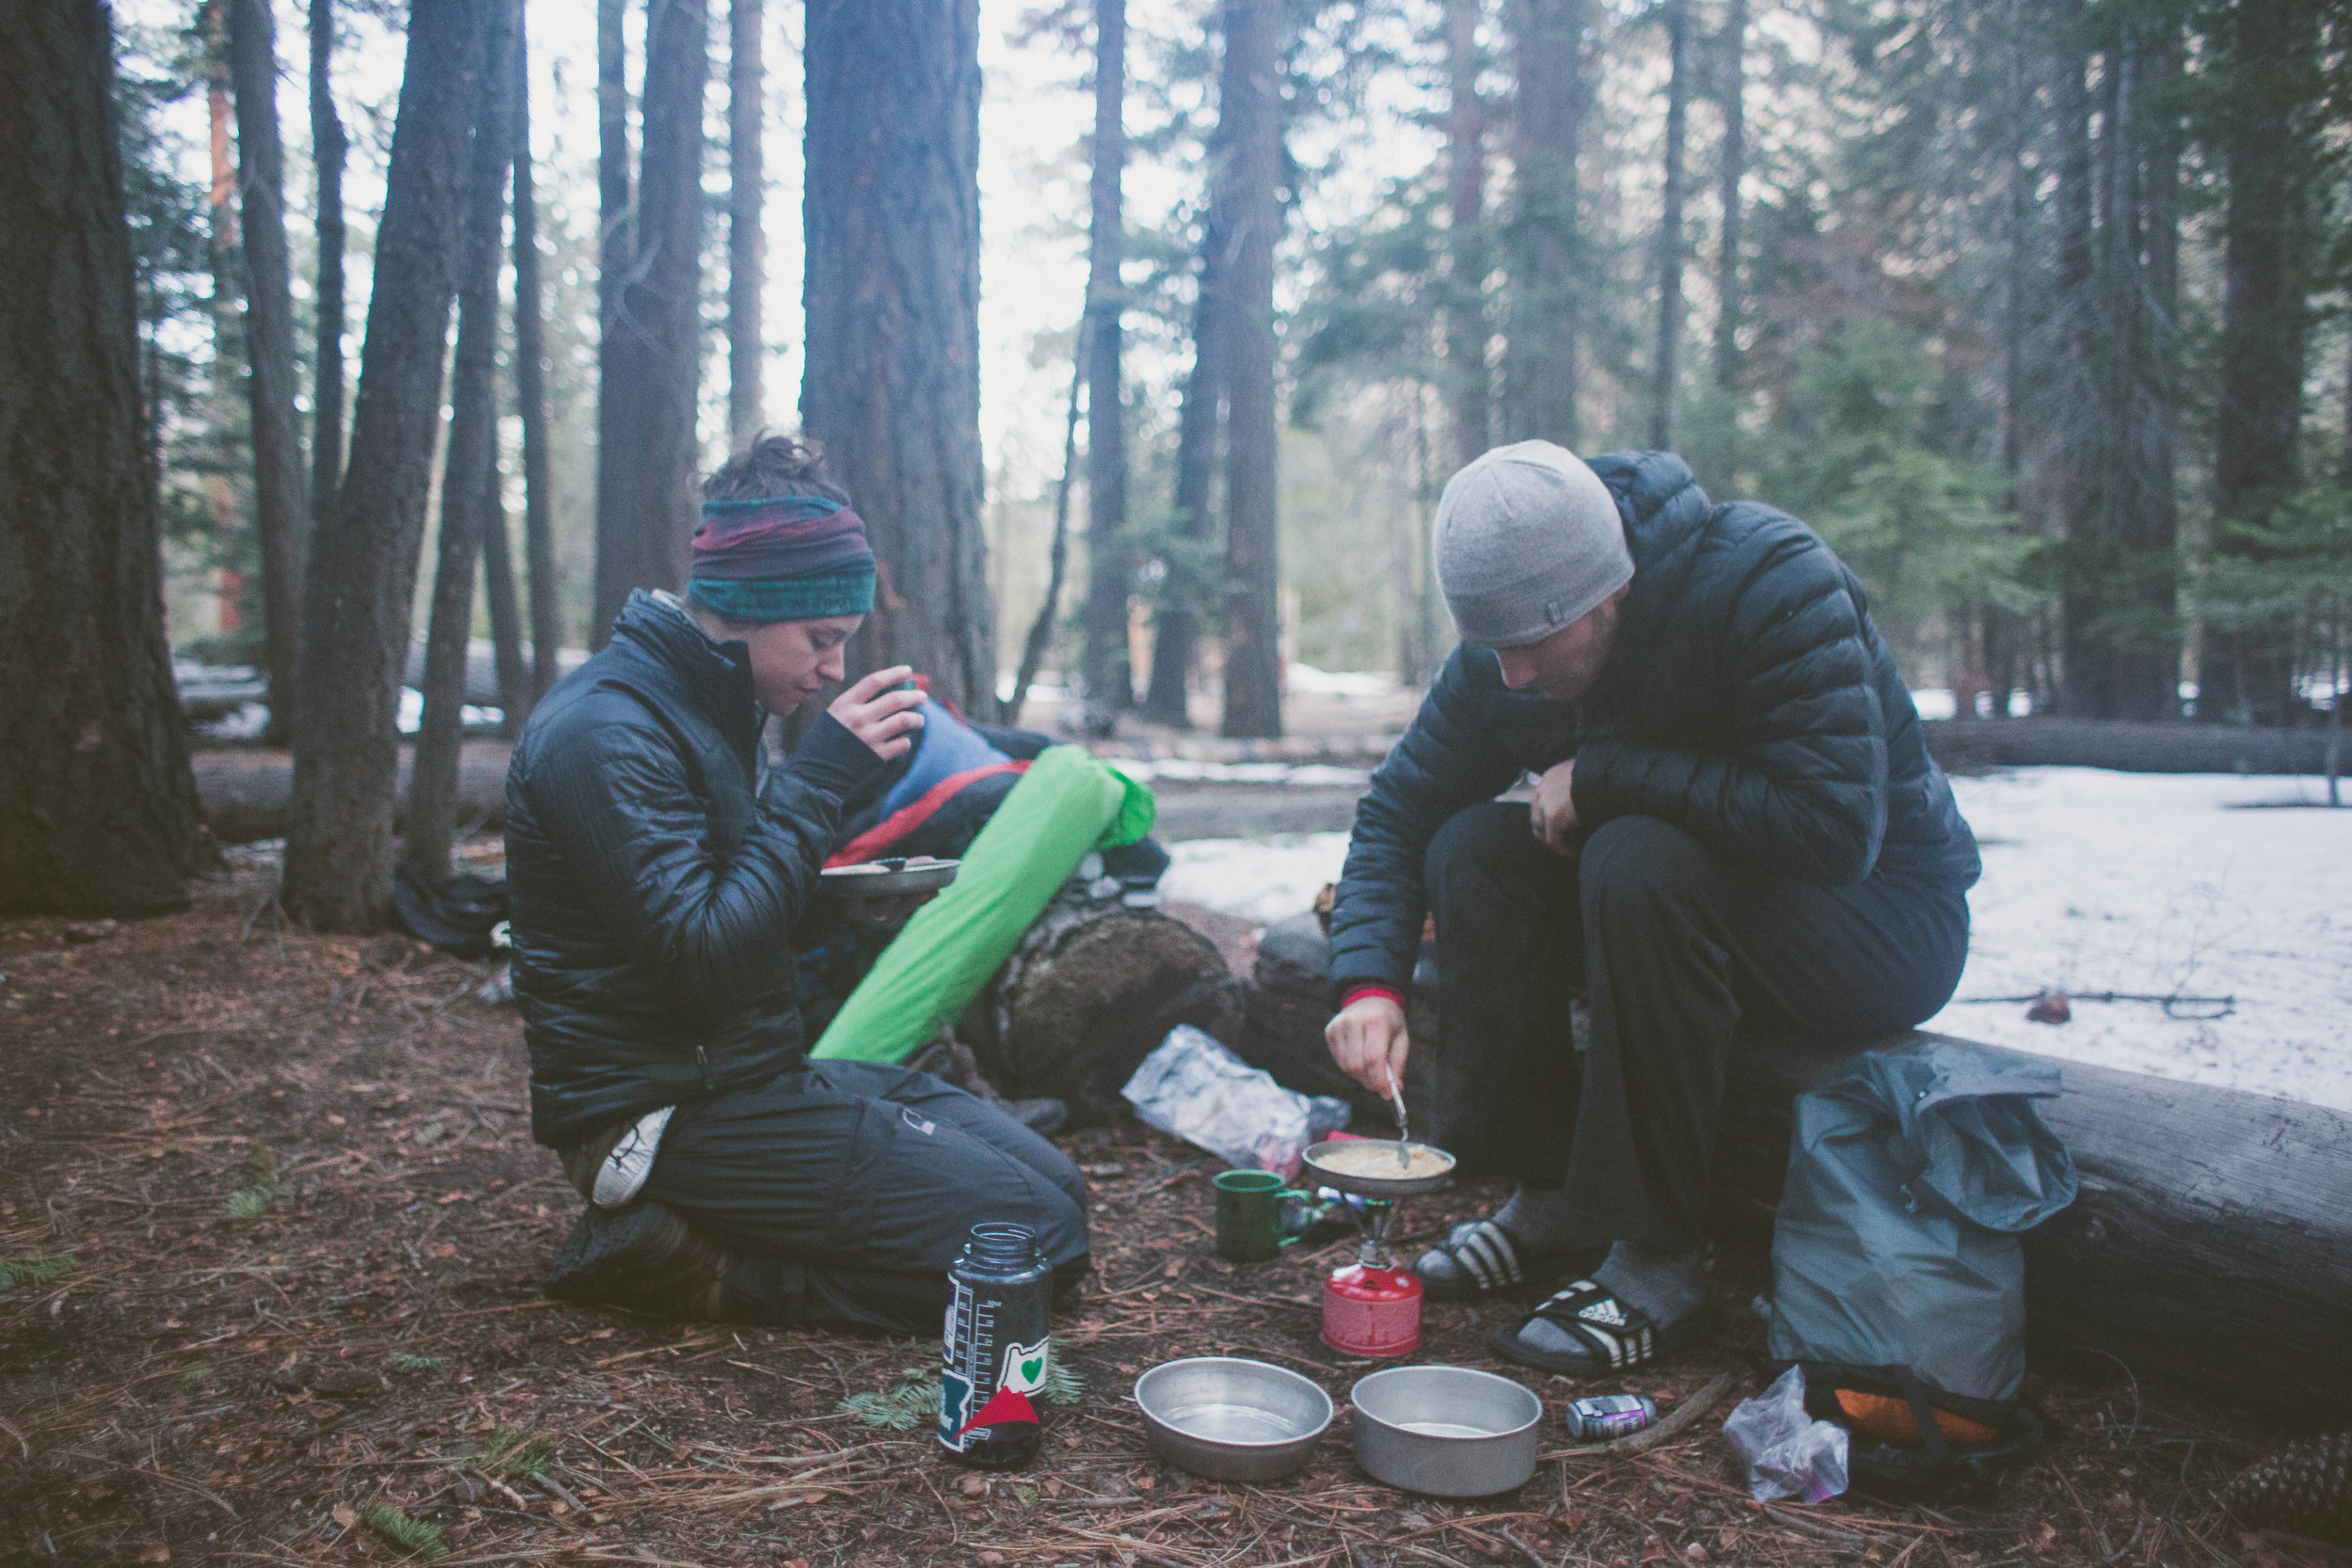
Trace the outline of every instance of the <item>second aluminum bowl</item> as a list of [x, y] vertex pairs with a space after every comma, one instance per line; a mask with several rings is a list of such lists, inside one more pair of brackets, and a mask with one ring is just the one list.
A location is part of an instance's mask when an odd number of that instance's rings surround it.
[[1444, 1497], [1476, 1497], [1514, 1489], [1532, 1477], [1536, 1461], [1542, 1403], [1534, 1391], [1512, 1380], [1473, 1369], [1428, 1364], [1388, 1369], [1362, 1377], [1351, 1389], [1357, 1458], [1362, 1468], [1378, 1480], [1408, 1491]]

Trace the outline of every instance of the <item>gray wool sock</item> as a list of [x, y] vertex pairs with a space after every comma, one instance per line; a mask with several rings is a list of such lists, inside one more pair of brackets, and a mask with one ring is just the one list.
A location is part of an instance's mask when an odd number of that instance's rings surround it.
[[1645, 1314], [1661, 1329], [1684, 1319], [1706, 1304], [1708, 1275], [1707, 1253], [1704, 1245], [1683, 1250], [1657, 1250], [1620, 1240], [1594, 1276], [1595, 1281]]
[[1531, 1249], [1548, 1250], [1596, 1243], [1588, 1242], [1580, 1227], [1580, 1218], [1568, 1199], [1566, 1187], [1536, 1188], [1522, 1184], [1493, 1216], [1495, 1223], [1510, 1233], [1515, 1240]]

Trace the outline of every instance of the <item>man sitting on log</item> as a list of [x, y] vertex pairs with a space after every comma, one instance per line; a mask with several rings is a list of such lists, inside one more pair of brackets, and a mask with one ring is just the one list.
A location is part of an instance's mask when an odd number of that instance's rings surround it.
[[688, 594], [632, 593], [608, 644], [539, 703], [516, 746], [508, 782], [507, 844], [515, 980], [531, 1055], [533, 1137], [557, 1150], [590, 1208], [554, 1264], [549, 1291], [683, 1317], [861, 1323], [898, 1333], [935, 1332], [946, 1302], [945, 1270], [977, 1221], [1025, 1223], [1065, 1277], [1084, 1270], [1089, 1248], [1082, 1178], [1063, 1153], [1002, 1112], [935, 1078], [907, 1069], [850, 1061], [813, 1062], [795, 1002], [794, 929], [817, 894], [821, 864], [840, 835], [843, 803], [910, 746], [922, 693], [896, 689], [907, 668], [880, 669], [846, 688], [782, 766], [765, 764], [761, 725], [844, 677], [844, 646], [873, 604], [876, 567], [860, 521], [808, 444], [770, 436], [708, 479]]
[[[1624, 453], [1585, 461], [1551, 443], [1530, 441], [1486, 452], [1448, 482], [1436, 518], [1434, 569], [1463, 640], [1361, 801], [1331, 920], [1332, 1057], [1375, 1094], [1402, 1071], [1408, 1045], [1405, 999], [1427, 910], [1436, 917], [1442, 1048], [1437, 1066], [1433, 1136], [1470, 1171], [1516, 1178], [1518, 1190], [1494, 1216], [1463, 1224], [1416, 1265], [1431, 1295], [1462, 1297], [1568, 1276], [1568, 1286], [1495, 1338], [1502, 1354], [1573, 1377], [1628, 1370], [1702, 1340], [1711, 1329], [1701, 1225], [1727, 1053], [1740, 1023], [1858, 1043], [1917, 1024], [1948, 1001], [1963, 964], [1978, 852], [1855, 578], [1803, 523], [1758, 503], [1713, 504], [1672, 453]], [[1571, 1001], [1581, 993], [1589, 1020], [1582, 1052], [1572, 1041]], [[1536, 776], [1532, 800], [1496, 800], [1525, 774]]]

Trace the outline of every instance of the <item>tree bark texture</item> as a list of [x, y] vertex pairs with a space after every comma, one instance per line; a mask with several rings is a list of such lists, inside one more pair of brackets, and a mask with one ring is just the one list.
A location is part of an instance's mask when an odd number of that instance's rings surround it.
[[145, 450], [134, 264], [114, 116], [114, 71], [107, 9], [93, 0], [35, 0], [0, 8], [0, 274], [9, 284], [0, 294], [0, 667], [20, 674], [0, 691], [0, 911], [126, 914], [175, 905], [203, 860], [193, 784], [163, 627], [155, 490]]
[[805, 367], [801, 404], [803, 429], [823, 446], [831, 470], [864, 516], [878, 562], [876, 608], [851, 646], [852, 672], [903, 662], [930, 675], [932, 690], [977, 719], [995, 714], [993, 628], [981, 518], [985, 477], [978, 431], [977, 0], [819, 0], [808, 10], [806, 44]]
[[1128, 604], [1134, 573], [1127, 535], [1127, 461], [1124, 442], [1121, 360], [1123, 290], [1120, 273], [1123, 252], [1121, 182], [1126, 151], [1123, 119], [1125, 87], [1124, 0], [1096, 0], [1095, 122], [1090, 180], [1089, 276], [1086, 320], [1088, 372], [1089, 582], [1080, 687], [1090, 718], [1104, 721], [1135, 705], [1128, 638]]
[[546, 360], [544, 292], [541, 278], [529, 113], [529, 55], [524, 20], [518, 15], [514, 49], [513, 247], [516, 291], [514, 338], [516, 392], [522, 434], [525, 499], [525, 550], [532, 654], [529, 701], [522, 713], [508, 715], [516, 733], [530, 707], [551, 688], [559, 674], [560, 610], [552, 522], [552, 479], [548, 435], [549, 412]]
[[274, 24], [268, 0], [229, 0], [230, 59], [237, 121], [238, 180], [245, 265], [246, 333], [255, 481], [255, 511], [262, 584], [264, 661], [270, 680], [271, 728], [283, 737], [294, 704], [299, 649], [301, 546], [306, 503], [295, 410], [294, 325], [283, 201], [283, 158], [277, 110]]
[[[2224, 222], [2224, 281], [2214, 470], [2217, 547], [2221, 553], [2259, 556], [2259, 547], [2233, 535], [2229, 525], [2260, 523], [2275, 499], [2296, 483], [2309, 318], [2298, 276], [2297, 241], [2307, 224], [2306, 148], [2311, 136], [2312, 62], [2317, 54], [2317, 10], [2297, 0], [2244, 0], [2233, 9], [2222, 54], [2221, 157], [2228, 195]], [[2280, 723], [2294, 706], [2291, 641], [2283, 631], [2250, 628], [2209, 631], [2201, 683], [2218, 701], [2200, 701], [2200, 715], [2217, 717], [2234, 708], [2243, 722]]]
[[458, 334], [452, 371], [451, 419], [441, 486], [441, 507], [428, 629], [421, 721], [415, 743], [416, 781], [405, 840], [406, 860], [431, 883], [447, 879], [455, 824], [456, 783], [476, 563], [482, 555], [497, 475], [497, 353], [501, 332], [499, 277], [511, 136], [507, 107], [514, 81], [509, 55], [517, 0], [481, 0], [494, 15], [485, 58], [463, 206], [457, 266]]
[[490, 624], [503, 733], [510, 737], [516, 736], [533, 700], [531, 673], [525, 662], [520, 607], [514, 570], [511, 534], [504, 502], [505, 485], [494, 420], [490, 467], [482, 501], [484, 527], [481, 553], [484, 590]]
[[[1188, 688], [1196, 665], [1207, 585], [1203, 578], [1215, 532], [1213, 506], [1225, 395], [1223, 281], [1228, 249], [1213, 196], [1210, 214], [1204, 223], [1200, 269], [1191, 320], [1194, 358], [1184, 383], [1179, 419], [1173, 505], [1174, 547], [1164, 558], [1167, 571], [1155, 610], [1152, 671], [1141, 717], [1178, 729], [1189, 729]], [[1225, 178], [1222, 139], [1212, 140], [1210, 161], [1212, 185]]]
[[312, 543], [301, 688], [312, 695], [297, 714], [282, 899], [289, 915], [323, 929], [355, 931], [377, 927], [389, 910], [393, 869], [392, 814], [398, 743], [396, 714], [434, 449], [473, 121], [494, 10], [472, 0], [419, 0], [412, 9], [352, 429], [350, 457], [333, 524]]
[[331, 70], [335, 39], [334, 0], [310, 0], [309, 20], [310, 130], [316, 184], [314, 226], [317, 251], [310, 464], [310, 528], [315, 534], [334, 512], [343, 464], [344, 362], [342, 341], [346, 314], [344, 280], [345, 230], [341, 185], [348, 145], [333, 98]]
[[1745, 172], [1744, 60], [1748, 9], [1747, 0], [1729, 0], [1722, 39], [1723, 53], [1718, 95], [1724, 125], [1719, 177], [1720, 235], [1717, 277], [1718, 312], [1715, 326], [1713, 372], [1717, 388], [1725, 394], [1736, 392], [1740, 377], [1739, 331], [1741, 324], [1743, 293], [1740, 281], [1740, 259], [1742, 205], [1740, 188]]
[[1446, 0], [1448, 104], [1446, 122], [1449, 227], [1445, 324], [1446, 365], [1454, 467], [1466, 465], [1486, 449], [1490, 441], [1490, 389], [1485, 290], [1487, 262], [1485, 202], [1486, 163], [1484, 108], [1477, 90], [1480, 54], [1475, 35], [1480, 0]]
[[1281, 129], [1279, 87], [1281, 9], [1279, 0], [1225, 0], [1219, 114], [1231, 177], [1223, 184], [1228, 215], [1217, 226], [1231, 237], [1230, 272], [1223, 281], [1229, 406], [1222, 735], [1234, 737], [1274, 737], [1281, 734], [1278, 527], [1278, 422], [1272, 255], [1281, 220], [1279, 187]]
[[597, 0], [597, 62], [599, 232], [597, 293], [599, 313], [596, 561], [588, 642], [591, 649], [601, 649], [635, 579], [636, 534], [626, 506], [639, 391], [625, 376], [628, 359], [620, 321], [624, 296], [637, 260], [634, 150], [630, 140], [625, 30], [627, 0]]
[[606, 326], [610, 335], [600, 351], [599, 531], [612, 534], [612, 555], [600, 550], [596, 594], [600, 634], [605, 634], [632, 588], [682, 589], [694, 517], [692, 481], [699, 457], [696, 430], [701, 340], [700, 293], [703, 217], [704, 104], [709, 73], [707, 0], [658, 0], [649, 15], [634, 229], [634, 252]]
[[993, 1000], [992, 1028], [960, 1025], [990, 1080], [1009, 1097], [1050, 1095], [1066, 1101], [1074, 1125], [1113, 1119], [1126, 1110], [1119, 1092], [1141, 1062], [1178, 1023], [1191, 1023], [1219, 1039], [1236, 1038], [1242, 1020], [1241, 992], [1216, 944], [1187, 926], [1156, 911], [1056, 903], [1035, 925], [982, 1001]]
[[1659, 309], [1653, 367], [1654, 381], [1649, 424], [1649, 445], [1658, 451], [1671, 450], [1674, 444], [1678, 405], [1681, 341], [1684, 327], [1685, 304], [1682, 290], [1685, 151], [1691, 77], [1689, 53], [1689, 0], [1665, 0], [1664, 16], [1669, 46], [1669, 75], [1662, 180], [1662, 211], [1658, 255]]
[[1506, 428], [1513, 439], [1543, 438], [1576, 451], [1581, 436], [1579, 418], [1581, 267], [1579, 151], [1588, 101], [1582, 46], [1587, 0], [1514, 0], [1511, 10], [1517, 100], [1515, 129], [1515, 210], [1512, 220], [1511, 330], [1506, 357]]
[[763, 0], [731, 0], [729, 13], [729, 230], [728, 244], [729, 449], [738, 452], [749, 447], [764, 421], [762, 294], [765, 281], [763, 133], [764, 129]]

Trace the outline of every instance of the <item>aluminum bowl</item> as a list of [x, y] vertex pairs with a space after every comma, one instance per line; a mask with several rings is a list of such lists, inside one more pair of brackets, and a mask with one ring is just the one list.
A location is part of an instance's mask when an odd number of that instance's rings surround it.
[[1532, 1390], [1510, 1379], [1470, 1368], [1426, 1365], [1387, 1369], [1359, 1379], [1352, 1388], [1356, 1453], [1359, 1465], [1376, 1479], [1407, 1491], [1445, 1497], [1477, 1497], [1509, 1490], [1528, 1481], [1536, 1464], [1542, 1402]]
[[1298, 1469], [1334, 1417], [1333, 1402], [1322, 1388], [1302, 1375], [1256, 1360], [1229, 1357], [1197, 1357], [1163, 1363], [1145, 1371], [1133, 1391], [1153, 1448], [1167, 1461], [1193, 1474], [1214, 1480], [1253, 1481], [1276, 1479]]

